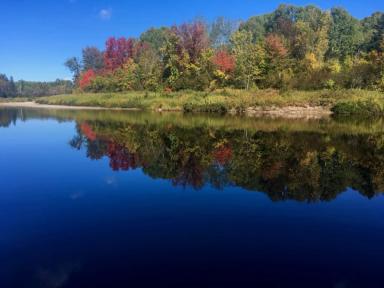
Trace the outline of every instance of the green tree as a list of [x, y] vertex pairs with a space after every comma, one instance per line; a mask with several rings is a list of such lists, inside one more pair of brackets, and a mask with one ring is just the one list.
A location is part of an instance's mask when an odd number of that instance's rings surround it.
[[345, 10], [341, 8], [333, 8], [331, 11], [332, 20], [332, 24], [328, 35], [329, 39], [329, 45], [327, 53], [327, 58], [331, 58], [344, 59], [348, 56], [354, 55], [363, 42], [363, 38], [362, 27], [359, 21], [353, 17]]
[[169, 32], [169, 28], [165, 27], [160, 27], [162, 28], [152, 28], [148, 30], [141, 34], [140, 39], [143, 42], [147, 43], [156, 51], [160, 52], [162, 48], [164, 48], [165, 45], [167, 40], [167, 35]]
[[75, 84], [78, 80], [81, 73], [82, 67], [82, 66], [78, 58], [77, 57], [74, 57], [67, 59], [65, 63], [64, 64], [70, 71], [73, 75], [73, 81]]
[[265, 70], [265, 62], [266, 56], [265, 51], [262, 45], [253, 43], [253, 38], [252, 33], [244, 30], [233, 33], [231, 40], [232, 48], [232, 52], [236, 59], [236, 63], [235, 78], [242, 88], [249, 89], [253, 85], [257, 85], [257, 82], [263, 78]]
[[150, 46], [140, 51], [136, 58], [137, 67], [136, 72], [138, 82], [141, 89], [148, 90], [154, 90], [158, 89], [161, 85], [161, 78], [163, 69], [161, 61], [159, 55], [155, 49]]
[[250, 18], [250, 19], [240, 25], [239, 30], [244, 31], [246, 31], [252, 33], [252, 36], [253, 42], [258, 42], [262, 41], [267, 33], [267, 27], [268, 23], [270, 23], [272, 15], [273, 14], [267, 14], [265, 15], [255, 16]]
[[373, 50], [380, 50], [380, 42], [382, 38], [383, 40], [384, 26], [384, 13], [380, 12], [376, 12], [370, 16], [365, 18], [361, 21], [361, 24], [363, 28], [364, 34], [364, 38], [363, 49], [367, 52]]

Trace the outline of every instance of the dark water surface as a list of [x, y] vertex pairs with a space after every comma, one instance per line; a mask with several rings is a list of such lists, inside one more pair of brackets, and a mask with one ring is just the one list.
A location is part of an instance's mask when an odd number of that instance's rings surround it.
[[384, 129], [383, 120], [279, 120], [224, 117], [190, 116], [98, 111], [80, 111], [21, 109], [0, 109], [0, 287], [254, 287], [384, 287]]

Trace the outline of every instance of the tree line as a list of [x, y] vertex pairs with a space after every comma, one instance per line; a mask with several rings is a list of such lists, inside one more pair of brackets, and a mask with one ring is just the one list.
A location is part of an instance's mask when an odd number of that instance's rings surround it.
[[7, 97], [31, 97], [46, 96], [63, 94], [72, 93], [73, 85], [72, 81], [58, 79], [52, 82], [37, 82], [20, 80], [15, 82], [12, 77], [8, 77], [4, 74], [0, 74], [0, 97], [4, 98]]
[[144, 32], [138, 38], [112, 37], [107, 40], [103, 52], [95, 47], [87, 47], [83, 49], [81, 59], [74, 57], [67, 60], [65, 64], [73, 73], [76, 85], [81, 91], [100, 92], [114, 92], [135, 90], [168, 91], [176, 91], [185, 89], [202, 90], [211, 90], [227, 87], [242, 89], [266, 88], [285, 89], [318, 89], [359, 88], [384, 90], [384, 13], [377, 12], [361, 20], [355, 18], [342, 7], [324, 11], [312, 5], [303, 7], [288, 5], [280, 5], [273, 13], [253, 17], [243, 22], [234, 21], [221, 17], [209, 24], [199, 20], [170, 27], [152, 28]]

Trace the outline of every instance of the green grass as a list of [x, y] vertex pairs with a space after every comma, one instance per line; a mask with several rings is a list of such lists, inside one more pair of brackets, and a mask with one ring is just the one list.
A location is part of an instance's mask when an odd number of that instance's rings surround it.
[[352, 114], [373, 113], [384, 113], [384, 93], [375, 91], [359, 90], [344, 90], [296, 91], [280, 92], [276, 90], [261, 90], [249, 91], [229, 89], [224, 89], [211, 92], [184, 91], [169, 93], [143, 92], [111, 93], [101, 93], [93, 94], [89, 93], [53, 96], [40, 98], [35, 101], [40, 104], [105, 107], [110, 108], [134, 108], [146, 110], [174, 110], [190, 112], [218, 112], [223, 113], [233, 110], [240, 112], [250, 107], [274, 107], [297, 106], [305, 107], [308, 106], [321, 106], [331, 109], [338, 114]]

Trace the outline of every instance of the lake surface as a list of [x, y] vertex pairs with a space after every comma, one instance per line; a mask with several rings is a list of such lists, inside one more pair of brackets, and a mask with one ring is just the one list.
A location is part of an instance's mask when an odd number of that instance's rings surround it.
[[384, 287], [383, 259], [384, 255], [384, 124], [383, 119], [365, 120], [296, 120], [262, 119], [125, 112], [18, 109], [0, 109], [0, 287], [302, 287]]

